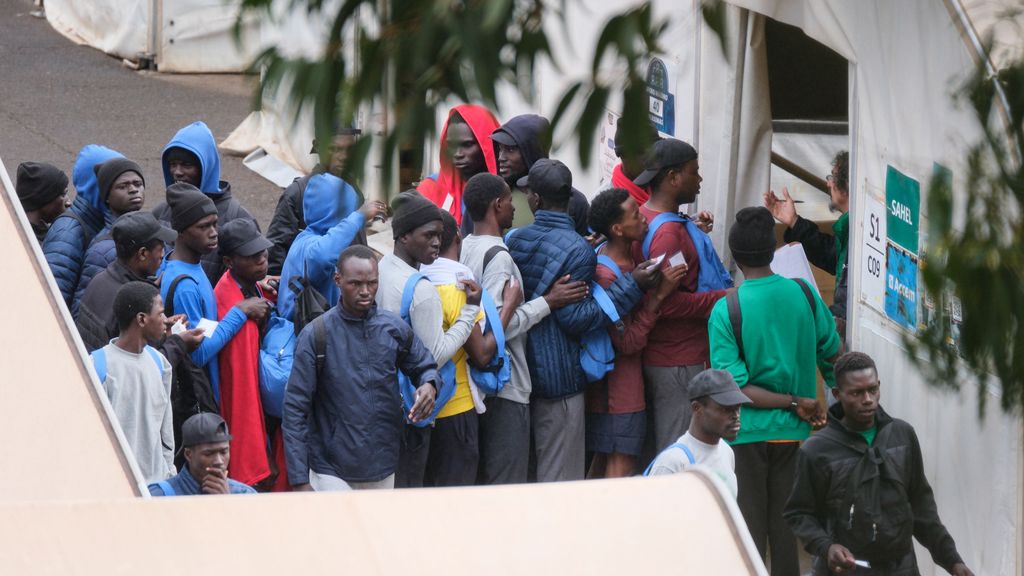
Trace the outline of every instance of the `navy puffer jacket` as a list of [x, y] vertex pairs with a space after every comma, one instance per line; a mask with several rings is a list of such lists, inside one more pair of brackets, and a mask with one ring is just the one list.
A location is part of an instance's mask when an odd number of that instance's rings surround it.
[[[611, 322], [592, 297], [554, 311], [528, 332], [527, 356], [534, 396], [550, 399], [565, 397], [582, 392], [587, 382], [579, 360], [581, 337], [589, 331], [607, 325]], [[596, 253], [574, 229], [575, 223], [566, 213], [543, 211], [536, 212], [534, 223], [517, 230], [507, 239], [508, 249], [522, 275], [524, 292], [527, 301], [545, 294], [557, 279], [567, 274], [573, 279], [592, 283], [596, 266]], [[629, 273], [619, 277], [606, 291], [622, 316], [627, 315], [644, 295]]]
[[93, 169], [95, 165], [115, 157], [123, 157], [120, 153], [100, 145], [89, 144], [80, 151], [73, 169], [73, 181], [76, 191], [76, 196], [71, 208], [55, 221], [48, 231], [42, 246], [42, 250], [66, 305], [71, 308], [84, 263], [85, 252], [95, 235], [103, 228], [109, 217], [109, 210], [102, 201]]
[[110, 264], [116, 260], [116, 247], [111, 234], [112, 224], [107, 224], [93, 239], [86, 251], [84, 256], [82, 270], [76, 291], [71, 306], [73, 317], [77, 318], [79, 306], [86, 289], [94, 277], [107, 268]]

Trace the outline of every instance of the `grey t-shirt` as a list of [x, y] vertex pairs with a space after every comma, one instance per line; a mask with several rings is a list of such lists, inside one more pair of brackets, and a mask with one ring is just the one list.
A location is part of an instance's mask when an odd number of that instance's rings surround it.
[[[532, 387], [525, 352], [527, 333], [530, 329], [550, 313], [550, 309], [544, 297], [539, 297], [519, 305], [506, 330], [506, 348], [509, 355], [510, 367], [510, 382], [498, 393], [498, 397], [523, 404], [528, 404]], [[483, 260], [487, 252], [495, 246], [505, 246], [502, 237], [471, 235], [463, 240], [460, 261], [471, 270], [494, 301], [500, 313], [502, 306], [502, 296], [506, 282], [512, 277], [521, 287], [523, 281], [519, 270], [507, 251], [498, 252], [488, 264], [486, 271], [483, 270]]]
[[722, 438], [714, 445], [707, 444], [696, 439], [688, 431], [675, 442], [687, 446], [693, 454], [695, 462], [691, 464], [685, 452], [679, 447], [671, 446], [662, 451], [655, 459], [649, 475], [671, 474], [680, 472], [692, 465], [701, 465], [709, 469], [721, 479], [730, 490], [734, 497], [737, 495], [737, 481], [735, 473], [735, 465], [734, 454], [731, 448]]

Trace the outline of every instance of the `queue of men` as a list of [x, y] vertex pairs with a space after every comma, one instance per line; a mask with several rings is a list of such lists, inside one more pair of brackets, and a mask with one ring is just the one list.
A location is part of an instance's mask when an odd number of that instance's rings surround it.
[[[140, 211], [148, 188], [140, 166], [105, 146], [88, 145], [79, 154], [72, 172], [77, 197], [69, 203], [67, 175], [49, 164], [27, 163], [18, 166], [17, 192], [140, 470], [154, 496], [377, 489], [557, 481], [673, 473], [698, 464], [711, 471], [735, 497], [755, 544], [775, 575], [798, 575], [797, 537], [815, 558], [815, 574], [916, 574], [915, 536], [951, 574], [970, 574], [939, 518], [912, 427], [880, 410], [878, 373], [870, 357], [841, 349], [845, 300], [829, 309], [810, 285], [772, 273], [776, 220], [845, 286], [848, 155], [836, 155], [830, 184], [834, 200], [844, 213], [831, 239], [797, 216], [788, 192], [737, 212], [727, 243], [744, 281], [737, 290], [711, 242], [712, 213], [679, 214], [702, 191], [697, 150], [685, 142], [651, 135], [649, 151], [616, 167], [611, 184], [588, 203], [565, 164], [549, 157], [546, 118], [523, 114], [502, 124], [485, 108], [465, 104], [452, 109], [441, 135], [440, 171], [390, 202], [393, 252], [381, 255], [366, 246], [366, 226], [390, 213], [384, 201], [365, 201], [357, 186], [345, 180], [346, 150], [359, 131], [341, 127], [328, 162], [284, 190], [267, 237], [221, 177], [214, 136], [201, 121], [182, 128], [162, 151], [165, 199], [152, 213]], [[816, 395], [819, 369], [838, 401], [827, 411]]]

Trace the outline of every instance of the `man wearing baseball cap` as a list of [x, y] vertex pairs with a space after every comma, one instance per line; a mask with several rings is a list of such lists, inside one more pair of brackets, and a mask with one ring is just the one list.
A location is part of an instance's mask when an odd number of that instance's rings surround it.
[[200, 413], [189, 418], [182, 426], [182, 443], [186, 464], [177, 475], [166, 480], [154, 483], [147, 486], [153, 497], [216, 494], [256, 494], [255, 490], [249, 486], [228, 478], [228, 467], [231, 457], [230, 442], [232, 438], [225, 421], [216, 413]]
[[723, 370], [708, 369], [698, 374], [690, 381], [689, 396], [692, 415], [688, 431], [661, 453], [652, 463], [647, 475], [657, 475], [677, 473], [690, 466], [697, 465], [706, 466], [722, 479], [733, 495], [737, 496], [737, 483], [733, 451], [727, 442], [734, 440], [740, 429], [740, 407], [753, 403], [739, 388], [731, 374]]

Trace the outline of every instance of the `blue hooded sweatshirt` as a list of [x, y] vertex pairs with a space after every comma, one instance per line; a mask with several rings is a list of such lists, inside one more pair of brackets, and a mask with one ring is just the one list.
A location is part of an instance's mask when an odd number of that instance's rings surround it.
[[282, 268], [277, 308], [279, 316], [293, 320], [295, 294], [287, 288], [292, 278], [306, 276], [311, 286], [315, 287], [326, 299], [330, 306], [336, 305], [340, 298], [340, 291], [332, 279], [340, 253], [350, 245], [365, 223], [364, 215], [357, 210], [358, 196], [353, 187], [335, 176], [327, 173], [310, 177], [303, 199], [303, 206], [306, 228], [296, 237], [289, 250]]
[[[230, 183], [220, 180], [220, 161], [216, 143], [213, 134], [204, 122], [196, 121], [179, 130], [167, 144], [162, 153], [162, 165], [165, 185], [170, 186], [174, 181], [169, 168], [168, 153], [172, 148], [184, 149], [195, 155], [199, 161], [201, 171], [199, 189], [213, 200], [218, 212], [218, 228], [236, 218], [243, 217], [256, 222], [255, 218], [232, 196]], [[202, 264], [211, 283], [215, 285], [224, 270], [219, 252], [215, 251], [202, 257]], [[152, 210], [158, 219], [170, 226], [170, 209], [166, 202], [162, 202]]]
[[73, 168], [72, 178], [76, 191], [76, 196], [71, 208], [55, 221], [48, 231], [42, 246], [45, 257], [66, 304], [70, 310], [81, 275], [86, 250], [92, 240], [110, 218], [109, 208], [102, 201], [93, 167], [112, 158], [124, 156], [118, 152], [100, 145], [91, 144], [84, 147], [79, 153]]

